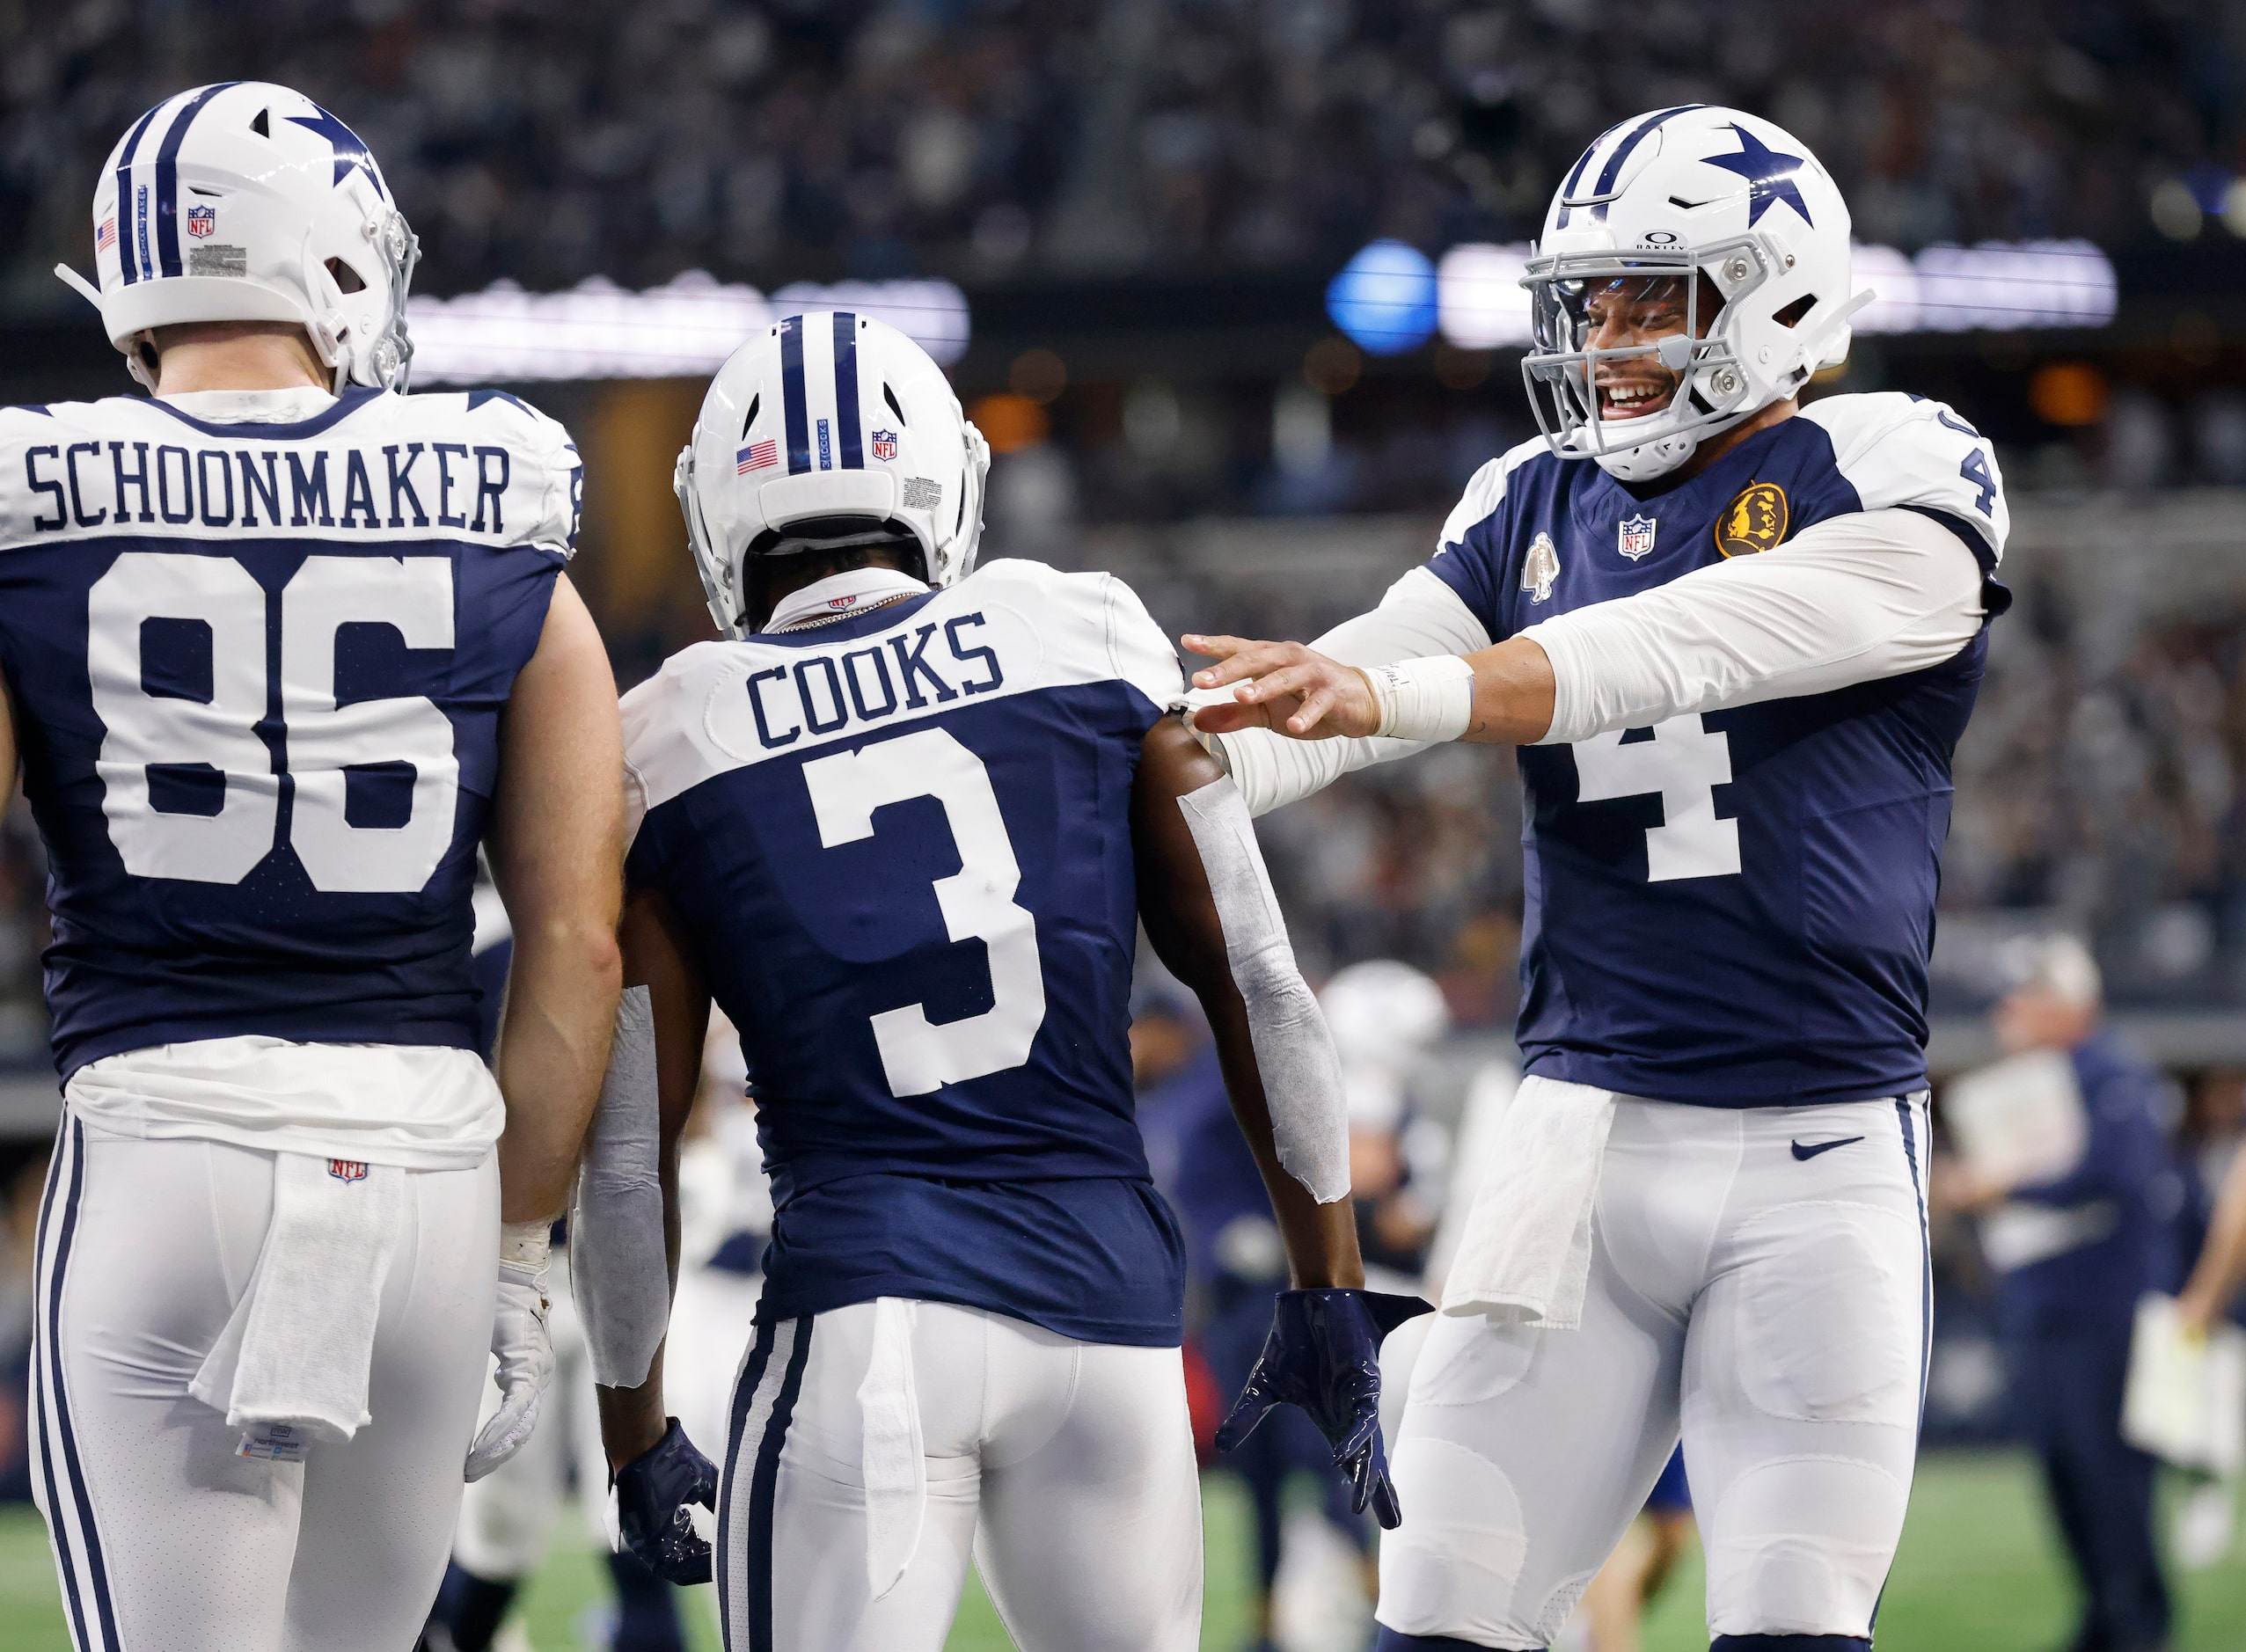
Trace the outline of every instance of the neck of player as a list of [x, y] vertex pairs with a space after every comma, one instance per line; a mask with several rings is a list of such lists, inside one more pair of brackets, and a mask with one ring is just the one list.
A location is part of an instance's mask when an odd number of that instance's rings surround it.
[[1721, 457], [1751, 436], [1795, 415], [1799, 411], [1797, 399], [1789, 398], [1772, 404], [1740, 423], [1701, 441], [1686, 462], [1660, 479], [1662, 492], [1686, 483], [1715, 464]]
[[318, 358], [304, 329], [289, 324], [250, 321], [190, 324], [156, 330], [157, 395], [170, 396], [214, 391], [250, 391], [313, 388], [330, 391], [333, 376]]

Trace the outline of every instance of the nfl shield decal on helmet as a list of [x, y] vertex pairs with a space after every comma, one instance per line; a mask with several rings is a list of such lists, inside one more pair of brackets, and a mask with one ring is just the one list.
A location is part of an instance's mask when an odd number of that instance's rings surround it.
[[1554, 585], [1562, 572], [1554, 541], [1547, 533], [1540, 532], [1534, 537], [1523, 566], [1519, 588], [1531, 593], [1533, 603], [1541, 604], [1550, 597]]
[[870, 444], [873, 455], [877, 460], [894, 461], [897, 456], [897, 435], [894, 430], [876, 429], [871, 433]]
[[1657, 520], [1641, 514], [1621, 520], [1619, 528], [1619, 552], [1624, 558], [1635, 561], [1650, 552], [1655, 547]]
[[216, 226], [216, 210], [206, 205], [198, 205], [189, 208], [184, 216], [187, 228], [190, 236], [198, 238], [206, 238], [214, 233]]

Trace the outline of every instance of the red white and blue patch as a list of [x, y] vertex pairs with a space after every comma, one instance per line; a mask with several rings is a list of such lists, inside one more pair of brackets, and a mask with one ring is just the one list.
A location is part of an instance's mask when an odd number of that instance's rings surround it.
[[894, 461], [897, 456], [897, 435], [894, 430], [876, 429], [870, 434], [870, 449], [874, 458], [884, 461]]
[[198, 205], [190, 208], [184, 216], [188, 234], [194, 238], [207, 238], [216, 231], [216, 210], [206, 205]]
[[332, 1158], [328, 1162], [328, 1173], [337, 1180], [348, 1182], [364, 1180], [369, 1174], [369, 1166], [364, 1162]]
[[97, 234], [97, 252], [106, 251], [115, 245], [117, 238], [116, 218], [113, 216], [102, 221]]
[[1619, 525], [1619, 551], [1624, 558], [1635, 561], [1650, 553], [1655, 547], [1657, 520], [1640, 514], [1622, 520]]
[[776, 438], [752, 443], [738, 450], [736, 474], [742, 474], [777, 465], [779, 459]]

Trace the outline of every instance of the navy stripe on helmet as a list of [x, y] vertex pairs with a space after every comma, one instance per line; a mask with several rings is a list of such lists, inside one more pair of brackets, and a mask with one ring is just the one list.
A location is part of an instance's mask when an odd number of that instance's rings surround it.
[[811, 1342], [814, 1319], [808, 1315], [797, 1319], [797, 1337], [757, 1452], [751, 1484], [747, 1556], [748, 1652], [774, 1652], [772, 1572], [775, 1506], [778, 1473], [788, 1429], [800, 1394]]
[[[1669, 119], [1678, 114], [1707, 106], [1704, 103], [1673, 106], [1650, 115], [1627, 135], [1609, 156], [1594, 186], [1593, 195], [1605, 196], [1611, 191], [1627, 157], [1645, 137]], [[1600, 199], [1592, 204], [1594, 216], [1602, 220], [1607, 216], [1608, 201]]]
[[789, 475], [803, 474], [812, 469], [803, 359], [802, 316], [784, 318], [779, 324], [783, 381], [783, 396]]
[[62, 1292], [84, 1185], [84, 1127], [74, 1119], [70, 1122], [70, 1173], [53, 1261], [46, 1327], [48, 1351], [46, 1365], [53, 1404], [53, 1421], [61, 1444], [85, 1552], [89, 1583], [103, 1631], [102, 1647], [115, 1649], [120, 1644], [104, 1558], [69, 1411], [60, 1332], [60, 1314]]
[[147, 110], [131, 131], [123, 148], [115, 176], [118, 190], [116, 207], [117, 247], [122, 281], [128, 284], [146, 277], [137, 267], [132, 253], [136, 242], [131, 172], [142, 138], [157, 113], [165, 106], [162, 103]]
[[204, 106], [219, 93], [239, 83], [229, 82], [206, 87], [189, 102], [174, 121], [159, 147], [155, 169], [157, 241], [162, 274], [168, 277], [179, 276], [182, 273], [179, 242], [177, 156], [190, 127]]
[[865, 469], [855, 341], [857, 318], [851, 312], [836, 312], [833, 317], [833, 340], [836, 380], [836, 415], [840, 442], [840, 466], [845, 469]]

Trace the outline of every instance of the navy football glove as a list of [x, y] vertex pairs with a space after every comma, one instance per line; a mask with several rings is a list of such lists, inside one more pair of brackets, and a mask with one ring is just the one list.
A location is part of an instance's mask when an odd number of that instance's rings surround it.
[[1335, 1466], [1351, 1481], [1353, 1509], [1361, 1514], [1370, 1506], [1382, 1528], [1394, 1528], [1401, 1521], [1400, 1507], [1388, 1472], [1379, 1422], [1379, 1349], [1389, 1330], [1433, 1308], [1422, 1298], [1347, 1288], [1283, 1290], [1277, 1296], [1272, 1329], [1238, 1400], [1217, 1432], [1217, 1448], [1228, 1452], [1245, 1440], [1273, 1407], [1284, 1402], [1300, 1407], [1329, 1441]]
[[684, 1585], [710, 1583], [713, 1578], [712, 1546], [695, 1532], [686, 1506], [694, 1502], [713, 1510], [719, 1477], [715, 1467], [688, 1439], [677, 1418], [669, 1418], [662, 1440], [615, 1473], [619, 1534], [628, 1550], [649, 1569], [671, 1583]]

